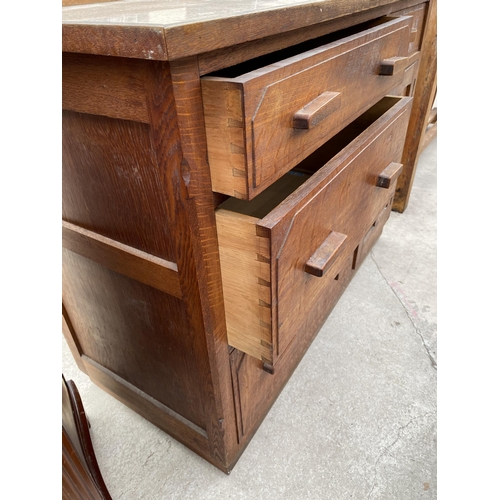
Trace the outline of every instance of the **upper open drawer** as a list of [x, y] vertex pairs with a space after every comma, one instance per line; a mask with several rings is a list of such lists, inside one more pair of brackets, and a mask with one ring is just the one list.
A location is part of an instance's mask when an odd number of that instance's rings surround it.
[[401, 82], [407, 64], [411, 17], [383, 18], [345, 33], [337, 33], [249, 61], [201, 78], [209, 161], [213, 191], [248, 200], [253, 198], [393, 89]]

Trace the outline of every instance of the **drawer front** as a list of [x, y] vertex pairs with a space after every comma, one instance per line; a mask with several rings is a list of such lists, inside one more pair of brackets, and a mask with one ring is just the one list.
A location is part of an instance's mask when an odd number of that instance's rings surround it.
[[[390, 215], [393, 201], [393, 196], [390, 198], [365, 235], [354, 253], [352, 267], [356, 270], [358, 269], [382, 233], [383, 228]], [[394, 192], [392, 189], [391, 194]]]
[[[302, 329], [306, 329], [311, 317], [324, 314], [323, 302], [339, 271], [353, 254], [365, 235], [394, 193], [396, 183], [397, 165], [401, 158], [410, 110], [411, 98], [403, 98], [385, 113], [319, 171], [280, 206], [259, 222], [259, 226], [270, 231], [271, 272], [273, 284], [273, 333], [276, 340], [275, 353], [279, 357]], [[394, 174], [386, 187], [378, 187], [380, 174], [390, 171]]]
[[407, 62], [411, 17], [399, 17], [361, 32], [239, 76], [210, 76], [202, 78], [202, 84], [209, 162], [211, 171], [213, 190], [244, 199], [250, 200], [401, 83]]
[[[411, 98], [386, 98], [350, 126], [356, 137], [344, 147], [342, 132], [322, 148], [341, 151], [325, 164], [323, 160], [313, 167], [324, 165], [295, 190], [278, 206], [262, 214], [256, 206], [268, 191], [251, 202], [231, 199], [222, 204], [216, 213], [228, 337], [229, 344], [271, 365], [275, 365], [292, 341], [320, 317], [328, 315], [331, 291], [336, 289], [340, 270], [354, 264], [353, 257], [375, 221], [386, 222], [379, 216], [394, 194], [410, 110]], [[320, 151], [297, 167], [307, 169], [309, 159], [323, 158]], [[357, 123], [369, 117], [368, 126], [361, 126], [358, 133]], [[277, 182], [292, 190], [293, 184], [284, 184], [287, 175]]]

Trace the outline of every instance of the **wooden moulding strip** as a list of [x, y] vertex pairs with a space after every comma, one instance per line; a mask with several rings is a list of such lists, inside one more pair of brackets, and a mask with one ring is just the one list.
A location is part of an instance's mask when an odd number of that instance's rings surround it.
[[116, 59], [111, 63], [108, 57], [97, 57], [84, 54], [62, 53], [62, 106], [64, 110], [82, 113], [106, 116], [112, 118], [128, 120], [144, 123], [150, 122], [144, 87], [144, 80], [145, 62], [131, 59]]
[[177, 266], [176, 264], [152, 255], [67, 222], [62, 221], [63, 247], [123, 275], [155, 288], [178, 298], [182, 298], [182, 294]]

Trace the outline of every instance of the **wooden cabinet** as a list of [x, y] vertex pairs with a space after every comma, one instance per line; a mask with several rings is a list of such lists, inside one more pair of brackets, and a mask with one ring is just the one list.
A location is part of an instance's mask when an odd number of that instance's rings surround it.
[[137, 0], [63, 8], [63, 323], [66, 339], [79, 366], [98, 385], [225, 472], [230, 471], [380, 233], [389, 216], [396, 189], [408, 122], [413, 115], [412, 100], [428, 3], [419, 1], [359, 0], [352, 2], [261, 2], [257, 8], [244, 2], [191, 2], [175, 7]]

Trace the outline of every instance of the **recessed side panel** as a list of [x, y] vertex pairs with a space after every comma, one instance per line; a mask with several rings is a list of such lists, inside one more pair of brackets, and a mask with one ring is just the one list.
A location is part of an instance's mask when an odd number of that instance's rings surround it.
[[205, 402], [199, 389], [203, 386], [195, 356], [193, 334], [188, 330], [185, 308], [182, 300], [120, 274], [75, 253], [63, 248], [63, 288], [64, 304], [83, 355], [107, 369], [133, 386], [169, 408], [204, 430], [206, 420], [204, 413]]

